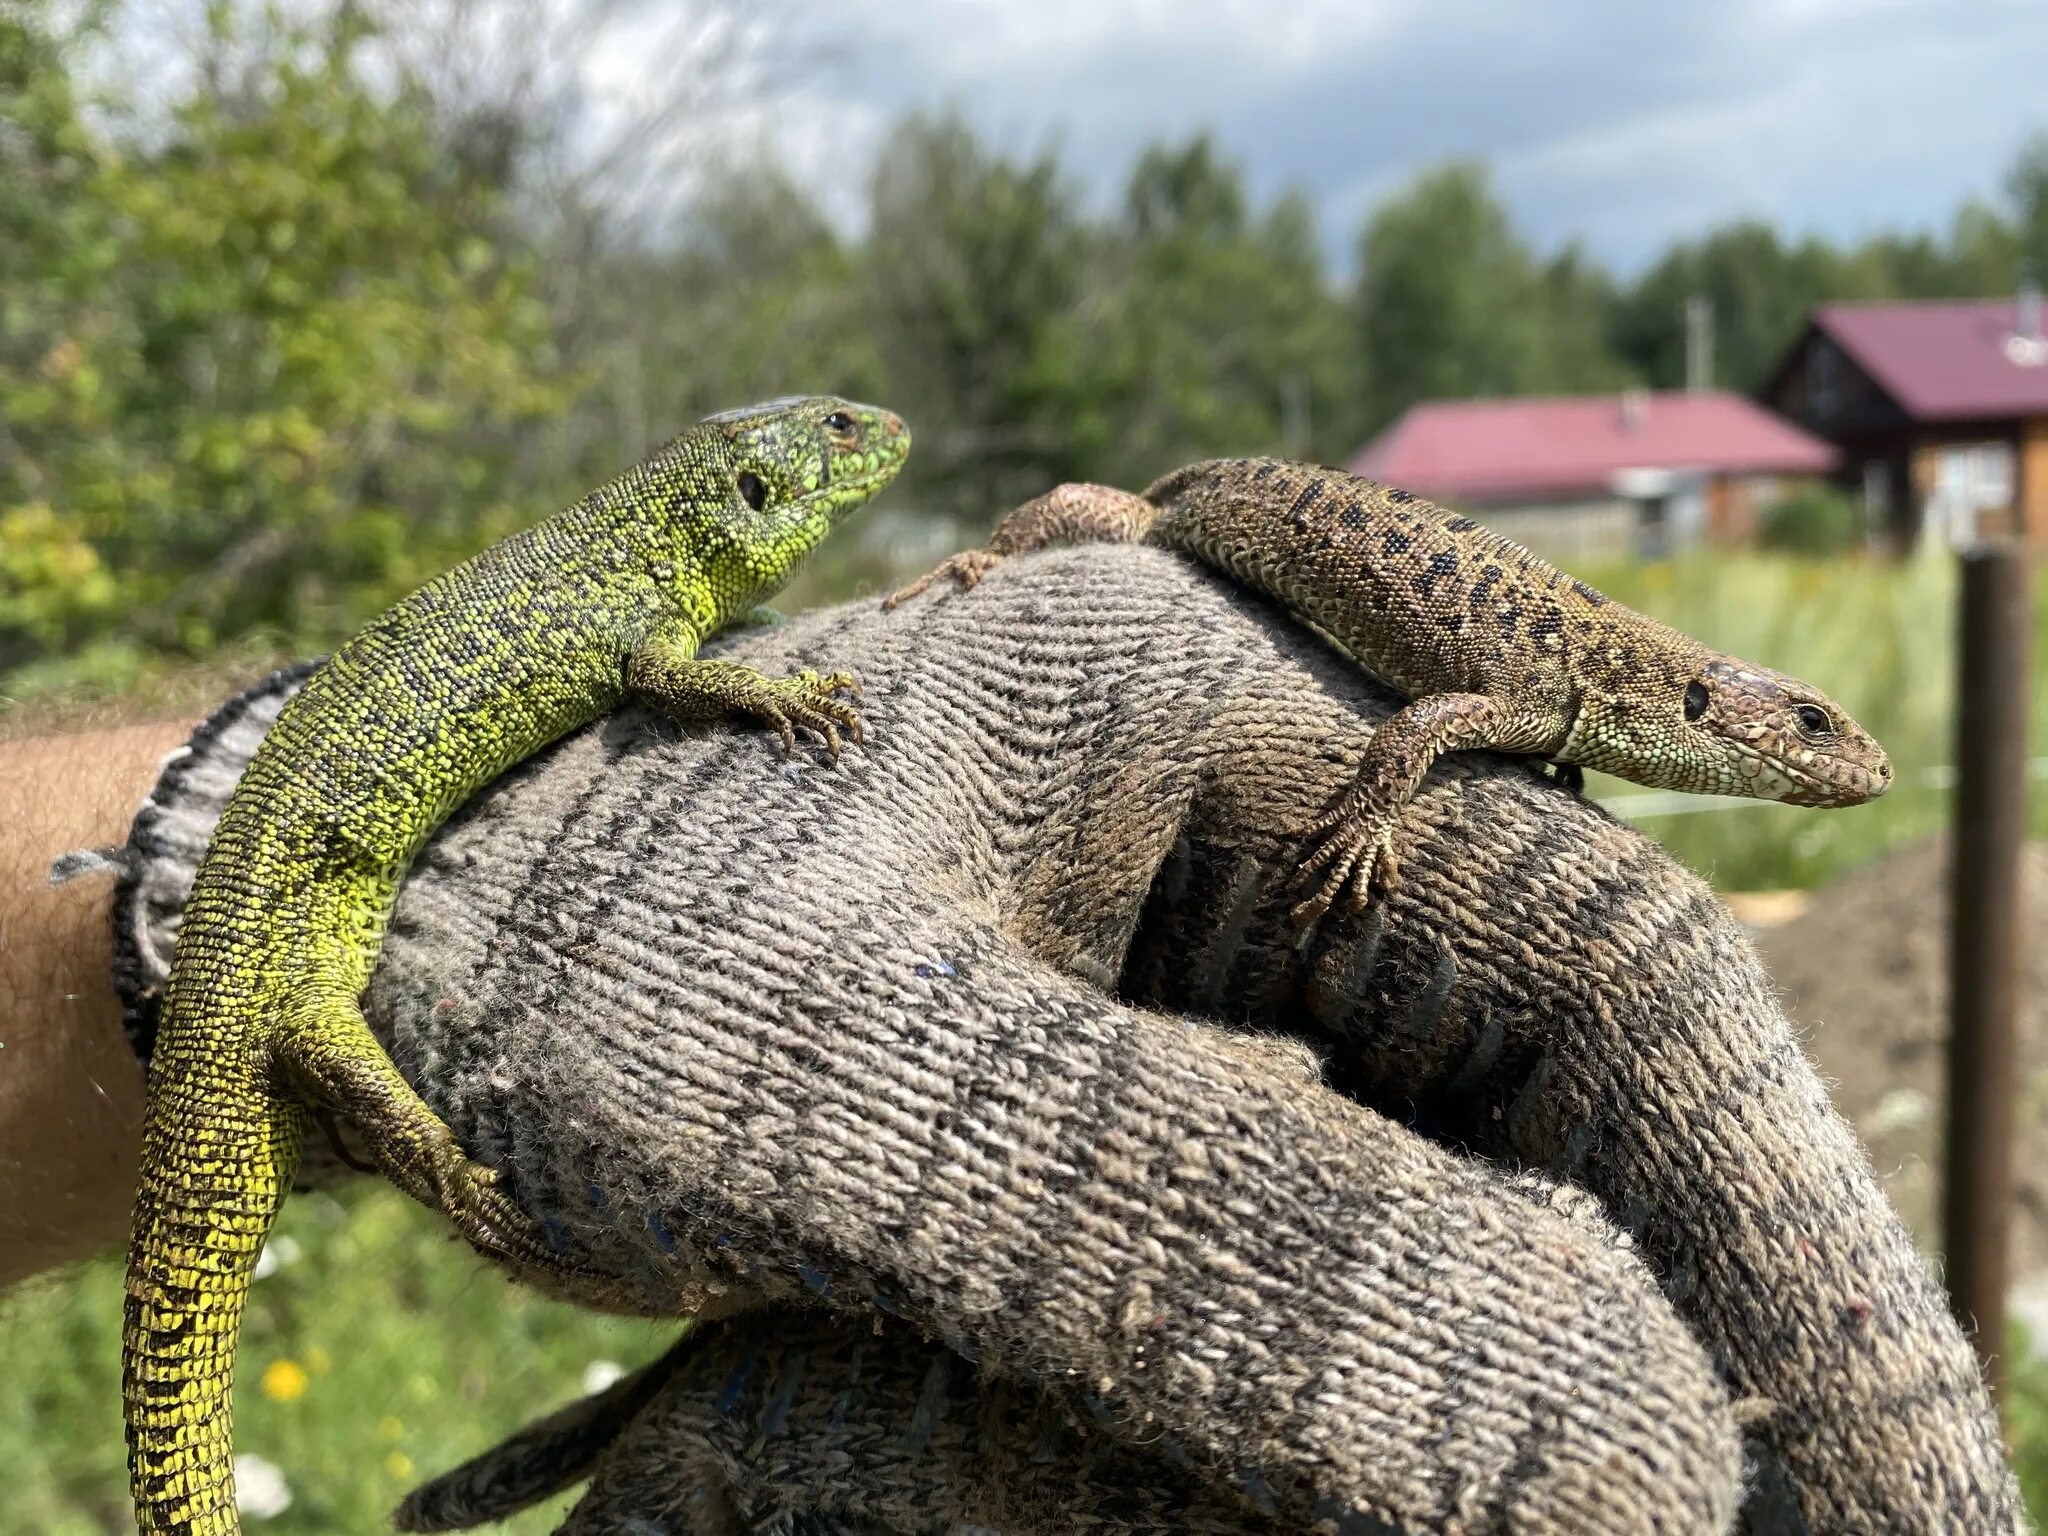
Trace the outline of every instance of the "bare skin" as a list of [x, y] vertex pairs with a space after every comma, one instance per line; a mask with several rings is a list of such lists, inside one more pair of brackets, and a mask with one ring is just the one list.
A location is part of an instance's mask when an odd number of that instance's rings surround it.
[[124, 1236], [132, 1203], [142, 1106], [142, 1072], [121, 1031], [119, 1006], [110, 983], [109, 881], [102, 876], [51, 887], [50, 862], [68, 851], [119, 843], [161, 760], [190, 733], [190, 722], [168, 722], [0, 743], [0, 1029], [0, 1287], [105, 1250]]

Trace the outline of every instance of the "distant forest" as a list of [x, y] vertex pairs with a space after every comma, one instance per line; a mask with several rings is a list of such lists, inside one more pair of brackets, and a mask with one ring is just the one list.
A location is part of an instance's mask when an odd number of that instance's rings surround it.
[[[998, 154], [955, 115], [902, 120], [867, 168], [865, 234], [838, 231], [784, 169], [745, 149], [689, 154], [761, 40], [715, 32], [704, 10], [676, 7], [677, 50], [698, 73], [597, 151], [574, 141], [580, 105], [563, 65], [591, 35], [573, 5], [440, 2], [208, 7], [190, 34], [136, 44], [137, 16], [122, 4], [19, 0], [0, 13], [0, 688], [133, 680], [159, 659], [200, 656], [258, 634], [301, 649], [332, 642], [382, 602], [475, 546], [565, 503], [705, 411], [793, 390], [828, 389], [887, 402], [916, 426], [914, 465], [893, 503], [969, 530], [1060, 478], [1141, 482], [1193, 456], [1259, 450], [1337, 461], [1417, 399], [1680, 384], [1687, 298], [1712, 301], [1716, 383], [1752, 388], [1817, 300], [2011, 294], [2026, 267], [2048, 273], [2048, 137], [2017, 146], [2000, 200], [1962, 203], [1942, 234], [1886, 234], [1846, 247], [1743, 221], [1672, 247], [1637, 277], [1621, 279], [1576, 247], [1539, 251], [1514, 229], [1479, 163], [1424, 167], [1357, 230], [1355, 276], [1338, 281], [1304, 195], [1254, 202], [1227, 148], [1204, 136], [1147, 148], [1110, 204], [1086, 197], [1058, 153]], [[648, 213], [651, 184], [691, 189]]]

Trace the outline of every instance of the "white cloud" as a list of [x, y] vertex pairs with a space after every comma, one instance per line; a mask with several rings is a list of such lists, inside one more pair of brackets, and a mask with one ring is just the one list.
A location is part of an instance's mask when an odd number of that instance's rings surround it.
[[1109, 195], [1145, 142], [1212, 128], [1262, 192], [1301, 184], [1320, 202], [1334, 247], [1343, 247], [1369, 205], [1423, 165], [1461, 154], [1487, 157], [1524, 227], [1549, 244], [1583, 233], [1598, 254], [1631, 266], [1672, 238], [1745, 213], [1842, 237], [1881, 227], [1942, 225], [1963, 196], [1990, 191], [2025, 131], [2048, 122], [2036, 75], [2048, 47], [2048, 9], [2024, 0], [1755, 0], [1714, 7], [1627, 6], [1604, 0], [1549, 0], [1544, 7], [1503, 7], [1471, 1], [1045, 0], [1032, 4], [897, 0], [860, 15], [775, 4], [751, 13], [795, 64], [756, 127], [844, 219], [857, 217], [861, 189], [847, 173], [899, 112], [957, 106], [998, 144], [1017, 152], [1057, 140], [1073, 170]]
[[1926, 6], [1895, 0], [1879, 8], [1833, 0], [1802, 0], [1795, 18], [1774, 6], [1754, 6], [1730, 23], [1728, 69], [1697, 99], [1651, 103], [1631, 117], [1585, 123], [1579, 130], [1495, 156], [1502, 184], [1548, 233], [1565, 234], [1555, 210], [1568, 210], [1596, 250], [1628, 260], [1723, 221], [1753, 215], [1790, 231], [1853, 239], [1885, 228], [1941, 227], [1964, 197], [1990, 193], [2025, 132], [2048, 124], [2048, 98], [2028, 95], [2024, 82], [2048, 37], [2048, 27], [2028, 15], [2018, 31], [2040, 34], [2036, 47], [2022, 48], [2012, 29], [1941, 26]]
[[[1487, 158], [1521, 227], [1547, 246], [1575, 237], [1627, 269], [1673, 240], [1735, 217], [1760, 216], [1789, 229], [1852, 238], [1879, 228], [1943, 227], [1963, 197], [1992, 193], [2025, 132], [2048, 125], [2040, 66], [2048, 54], [2048, 7], [2037, 0], [1732, 0], [1696, 6], [1577, 0], [1510, 6], [1487, 0], [884, 0], [856, 11], [799, 0], [493, 0], [481, 11], [458, 0], [410, 0], [423, 38], [442, 17], [469, 16], [479, 29], [456, 57], [538, 59], [544, 94], [573, 86], [581, 154], [630, 145], [647, 205], [674, 207], [705, 167], [766, 148], [789, 167], [842, 225], [859, 223], [871, 159], [900, 113], [958, 108], [998, 147], [1020, 154], [1057, 142], [1069, 169], [1100, 201], [1112, 200], [1142, 146], [1211, 129], [1262, 195], [1299, 185], [1318, 203], [1331, 249], [1342, 258], [1370, 207], [1422, 167], [1457, 155]], [[137, 0], [126, 41], [135, 57], [155, 57], [193, 28], [198, 0]], [[177, 72], [123, 71], [161, 94]]]

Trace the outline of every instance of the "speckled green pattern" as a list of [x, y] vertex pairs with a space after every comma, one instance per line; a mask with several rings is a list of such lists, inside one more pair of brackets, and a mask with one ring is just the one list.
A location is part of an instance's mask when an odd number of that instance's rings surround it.
[[1314, 842], [1303, 863], [1310, 891], [1295, 914], [1305, 924], [1348, 890], [1357, 903], [1398, 876], [1393, 834], [1401, 811], [1439, 754], [1472, 747], [1532, 753], [1655, 786], [1819, 806], [1851, 806], [1882, 794], [1892, 774], [1885, 752], [1837, 704], [1803, 681], [1712, 651], [1694, 639], [1620, 605], [1497, 533], [1409, 493], [1337, 471], [1269, 458], [1201, 462], [1160, 479], [1140, 497], [1105, 486], [1065, 485], [1011, 514], [985, 549], [957, 556], [889, 600], [892, 606], [944, 575], [969, 587], [1003, 557], [1073, 540], [1144, 541], [1187, 553], [1280, 601], [1334, 638], [1369, 671], [1416, 701], [1376, 732], [1354, 787], [1304, 834]]
[[478, 786], [636, 691], [687, 719], [736, 708], [781, 730], [814, 729], [837, 751], [839, 729], [858, 735], [843, 676], [778, 679], [693, 657], [701, 641], [769, 597], [840, 518], [871, 498], [902, 466], [910, 436], [893, 414], [829, 398], [792, 399], [712, 418], [558, 516], [485, 552], [403, 600], [340, 650], [281, 714], [219, 822], [184, 914], [150, 1073], [145, 1140], [129, 1267], [123, 1380], [133, 1488], [141, 1532], [216, 1536], [236, 1530], [230, 1400], [236, 1332], [252, 1269], [314, 1115], [329, 1111], [350, 1120], [390, 1178], [446, 1215], [480, 1248], [519, 1263], [548, 1266], [550, 1254], [517, 1210], [407, 1085], [366, 1028], [358, 1008], [402, 871], [438, 824]]

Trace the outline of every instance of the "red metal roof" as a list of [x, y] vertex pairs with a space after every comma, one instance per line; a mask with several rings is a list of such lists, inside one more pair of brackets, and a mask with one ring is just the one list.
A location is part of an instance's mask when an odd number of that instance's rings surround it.
[[1483, 501], [1569, 493], [1608, 492], [1617, 472], [1648, 469], [1737, 473], [1820, 473], [1832, 467], [1837, 456], [1830, 445], [1739, 396], [1718, 391], [1425, 403], [1414, 407], [1361, 451], [1348, 467], [1355, 473], [1443, 499]]
[[[1921, 421], [2048, 414], [2048, 360], [2026, 363], [2030, 348], [2013, 344], [2018, 309], [2013, 299], [1874, 304], [1829, 304], [1816, 308], [1813, 322], [1910, 414]], [[2041, 358], [2048, 348], [2034, 348], [2031, 355]]]

